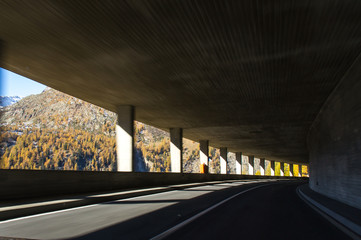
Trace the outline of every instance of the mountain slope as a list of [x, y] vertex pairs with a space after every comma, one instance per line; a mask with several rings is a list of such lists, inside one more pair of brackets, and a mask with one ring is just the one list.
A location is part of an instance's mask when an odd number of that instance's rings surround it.
[[[3, 128], [0, 151], [3, 168], [58, 169], [81, 170], [114, 170], [115, 162], [115, 130], [116, 114], [76, 98], [47, 87], [41, 94], [28, 96], [13, 104], [2, 109], [0, 124]], [[136, 171], [170, 171], [169, 134], [161, 130], [135, 121], [135, 145]], [[199, 172], [199, 156], [198, 147], [195, 142], [184, 139], [184, 166], [185, 172]], [[44, 140], [52, 142], [53, 146], [46, 144], [49, 148], [45, 155], [38, 150], [40, 144], [44, 144]], [[22, 150], [32, 153], [25, 164]], [[89, 142], [97, 138], [100, 144], [96, 145]], [[17, 153], [12, 149], [17, 149]], [[24, 145], [23, 142], [29, 143]]]
[[13, 104], [3, 109], [3, 115], [0, 121], [1, 124], [8, 125], [28, 126], [46, 129], [60, 129], [64, 130], [69, 129], [78, 129], [95, 133], [102, 133], [110, 136], [115, 134], [113, 130], [115, 122], [116, 115], [99, 107], [50, 88], [48, 88], [40, 94], [28, 96]]
[[21, 97], [17, 96], [0, 96], [0, 107], [5, 107], [11, 105], [15, 103], [21, 99]]

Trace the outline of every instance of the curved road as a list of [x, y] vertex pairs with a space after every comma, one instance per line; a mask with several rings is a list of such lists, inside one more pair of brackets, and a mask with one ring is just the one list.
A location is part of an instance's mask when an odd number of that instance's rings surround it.
[[305, 182], [295, 181], [237, 181], [201, 186], [103, 203], [31, 216], [0, 222], [0, 239], [14, 238], [33, 239], [157, 239], [287, 239], [349, 239], [347, 236], [315, 212], [296, 195], [296, 187]]

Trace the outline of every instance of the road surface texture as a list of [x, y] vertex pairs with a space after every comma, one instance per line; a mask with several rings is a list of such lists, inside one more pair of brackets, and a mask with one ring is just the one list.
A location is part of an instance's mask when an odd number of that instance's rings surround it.
[[217, 184], [195, 187], [97, 204], [9, 220], [0, 222], [0, 236], [4, 239], [13, 238], [24, 239], [155, 239], [261, 239], [350, 239], [344, 234], [308, 206], [296, 195], [296, 187], [306, 182], [296, 181], [253, 181], [226, 182]]

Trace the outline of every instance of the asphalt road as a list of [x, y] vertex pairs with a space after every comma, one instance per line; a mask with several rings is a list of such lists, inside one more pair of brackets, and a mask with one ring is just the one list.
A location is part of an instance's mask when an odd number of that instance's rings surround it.
[[[301, 182], [250, 182], [240, 181], [189, 188], [93, 205], [42, 214], [0, 222], [0, 236], [5, 237], [32, 239], [170, 239], [294, 239], [349, 239], [346, 235], [316, 213], [297, 196], [295, 189]], [[175, 226], [181, 226], [178, 230]]]

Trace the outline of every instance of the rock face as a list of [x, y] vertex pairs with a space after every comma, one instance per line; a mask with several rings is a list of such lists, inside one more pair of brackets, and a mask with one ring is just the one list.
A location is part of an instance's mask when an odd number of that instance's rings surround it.
[[[46, 88], [42, 93], [26, 97], [16, 102], [1, 109], [2, 115], [0, 121], [0, 126], [18, 129], [21, 133], [24, 129], [29, 129], [34, 128], [46, 131], [64, 132], [76, 130], [86, 131], [94, 135], [104, 135], [111, 138], [115, 138], [115, 132], [116, 114], [94, 105], [50, 88]], [[169, 166], [170, 160], [169, 155], [169, 133], [164, 131], [139, 122], [135, 122], [135, 145], [136, 171], [169, 171]], [[199, 159], [198, 144], [185, 138], [184, 143], [184, 166], [185, 172], [199, 172]], [[4, 148], [2, 152], [6, 152]]]
[[[47, 88], [40, 94], [28, 96], [13, 104], [3, 109], [3, 115], [0, 122], [5, 125], [14, 125], [35, 127], [45, 129], [58, 129], [65, 130], [70, 128], [83, 130], [94, 133], [102, 133], [106, 135], [111, 136], [115, 134], [113, 130], [116, 117], [114, 113], [105, 110], [101, 108], [76, 98], [60, 92], [53, 89]], [[108, 125], [108, 132], [101, 131], [104, 125]]]

